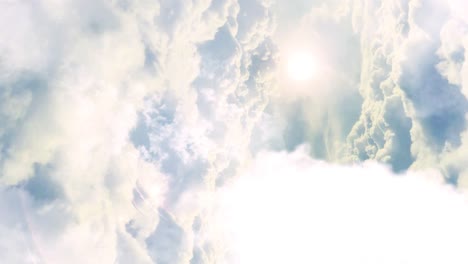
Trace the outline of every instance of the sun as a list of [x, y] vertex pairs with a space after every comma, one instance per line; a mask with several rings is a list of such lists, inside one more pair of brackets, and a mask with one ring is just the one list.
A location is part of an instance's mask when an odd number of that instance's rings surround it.
[[307, 51], [295, 51], [288, 55], [286, 59], [287, 59], [287, 73], [289, 78], [295, 81], [301, 82], [310, 80], [316, 77], [317, 71], [317, 63], [312, 53]]

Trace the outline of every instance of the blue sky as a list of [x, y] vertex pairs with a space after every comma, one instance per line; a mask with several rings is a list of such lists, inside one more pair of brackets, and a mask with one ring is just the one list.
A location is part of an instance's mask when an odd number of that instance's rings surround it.
[[0, 215], [0, 258], [6, 263], [152, 263], [163, 264], [344, 263], [467, 263], [468, 211], [468, 129], [467, 125], [468, 97], [468, 6], [465, 0], [145, 0], [39, 0], [0, 1]]

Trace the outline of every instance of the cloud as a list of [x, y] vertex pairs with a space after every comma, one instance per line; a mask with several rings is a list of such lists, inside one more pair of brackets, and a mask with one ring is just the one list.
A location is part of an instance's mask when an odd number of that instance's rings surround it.
[[192, 226], [204, 205], [201, 200], [190, 203], [190, 210], [180, 210], [193, 189], [211, 189], [234, 175], [238, 165], [248, 159], [250, 132], [266, 105], [272, 80], [271, 69], [274, 63], [274, 45], [270, 39], [274, 27], [268, 1], [207, 0], [203, 1], [52, 1], [3, 1], [0, 5], [0, 179], [0, 196], [5, 198], [0, 212], [9, 216], [0, 220], [1, 235], [0, 255], [7, 263], [131, 263], [187, 263], [203, 250], [195, 247]]
[[[363, 153], [369, 157], [384, 161], [389, 161], [396, 170], [408, 168], [443, 167], [441, 160], [455, 149], [465, 149], [461, 144], [461, 136], [466, 129], [466, 119], [467, 103], [462, 86], [454, 79], [462, 72], [454, 73], [455, 67], [449, 75], [445, 66], [460, 64], [465, 60], [456, 55], [456, 42], [459, 37], [446, 37], [458, 15], [454, 8], [458, 1], [443, 2], [438, 1], [416, 2], [385, 1], [379, 10], [382, 14], [374, 17], [376, 5], [367, 14], [360, 12], [355, 20], [361, 19], [369, 21], [369, 25], [363, 24], [357, 30], [366, 36], [365, 41], [371, 43], [368, 49], [372, 63], [370, 79], [361, 80], [365, 103], [361, 120], [355, 127], [349, 139], [355, 143], [354, 153]], [[376, 106], [387, 105], [391, 97], [394, 102], [401, 101], [391, 107], [378, 108], [383, 115], [376, 115]], [[447, 179], [456, 183], [458, 177], [446, 172]], [[354, 140], [358, 134], [365, 144], [355, 144], [361, 142]], [[378, 136], [372, 131], [380, 131], [389, 136]], [[425, 17], [433, 17], [430, 22]]]
[[[291, 150], [303, 142], [311, 144], [311, 155], [318, 158], [346, 162], [376, 160], [390, 164], [395, 171], [404, 171], [410, 168], [438, 167], [454, 185], [464, 171], [462, 161], [453, 161], [454, 152], [463, 153], [466, 148], [465, 140], [467, 103], [465, 78], [466, 74], [466, 18], [463, 1], [400, 1], [396, 0], [376, 1], [315, 1], [305, 5], [301, 0], [286, 8], [287, 2], [277, 1], [278, 8], [285, 7], [279, 12], [280, 20], [276, 39], [281, 52], [301, 41], [315, 50], [321, 61], [321, 66], [328, 70], [320, 75], [320, 79], [302, 86], [298, 91], [288, 78], [279, 82], [280, 95], [267, 114], [272, 116], [273, 121], [270, 130], [279, 130], [268, 142], [273, 149], [284, 148]], [[297, 25], [293, 33], [289, 30], [291, 21]], [[295, 7], [303, 7], [300, 12], [291, 10]]]
[[[432, 220], [437, 211], [464, 221], [466, 216], [456, 210], [459, 199], [454, 190], [439, 184], [425, 185], [413, 172], [403, 173], [407, 169], [436, 168], [454, 185], [467, 186], [466, 147], [468, 140], [466, 129], [466, 21], [464, 1], [321, 1], [219, 0], [65, 1], [46, 0], [42, 1], [1, 1], [0, 6], [0, 199], [0, 257], [9, 263], [218, 263], [222, 260], [235, 263], [234, 254], [222, 246], [245, 250], [219, 241], [227, 230], [216, 229], [216, 223], [222, 223], [215, 198], [226, 195], [238, 196], [236, 186], [245, 184], [253, 205], [282, 208], [284, 201], [297, 205], [289, 213], [299, 215], [309, 194], [302, 186], [320, 187], [331, 192], [316, 192], [320, 199], [329, 199], [341, 181], [353, 187], [339, 191], [351, 199], [343, 203], [390, 227], [410, 232], [395, 215], [401, 214], [400, 207], [419, 221], [422, 216]], [[321, 79], [296, 89], [281, 74], [283, 51], [302, 41], [302, 45], [316, 49], [323, 64]], [[257, 154], [263, 150], [291, 151], [304, 142], [310, 144], [309, 155], [330, 161], [349, 162], [377, 160], [406, 175], [399, 178], [377, 165], [341, 167], [307, 159], [304, 152]], [[401, 192], [408, 205], [397, 199], [389, 212], [381, 210], [382, 216], [369, 216], [367, 204], [349, 204], [363, 198], [348, 192], [353, 188], [388, 206], [394, 202], [389, 195]], [[274, 162], [274, 176], [262, 202], [257, 199], [258, 184], [267, 184], [257, 174], [269, 169], [265, 162]], [[257, 252], [249, 253], [249, 262], [266, 255], [263, 250], [283, 247], [288, 252], [290, 244], [266, 245]], [[298, 188], [298, 196], [275, 198], [272, 191], [279, 191], [278, 183], [290, 189]], [[236, 179], [249, 164], [254, 164], [253, 182]], [[418, 192], [434, 205], [434, 211], [408, 194]], [[305, 179], [298, 168], [328, 177]], [[238, 220], [255, 224], [270, 222], [260, 216]], [[265, 215], [280, 227], [282, 218], [272, 216], [276, 209], [270, 208]], [[345, 225], [336, 229], [344, 232], [348, 240], [356, 237]], [[407, 211], [409, 205], [423, 209], [420, 216]], [[357, 229], [366, 231], [366, 219], [358, 223], [355, 217]], [[305, 234], [317, 231], [301, 222]], [[291, 175], [293, 182], [284, 181], [280, 172]], [[459, 227], [463, 236], [464, 229], [456, 221], [446, 228]], [[438, 242], [428, 248], [439, 246], [445, 253], [446, 246]], [[365, 186], [366, 180], [382, 193]], [[451, 241], [453, 237], [440, 233], [434, 233]], [[380, 181], [390, 184], [388, 193]], [[287, 233], [284, 239], [298, 239], [294, 233], [289, 238]], [[454, 260], [464, 257], [451, 253]], [[248, 204], [244, 210], [257, 210]], [[295, 257], [311, 258], [301, 253]], [[419, 230], [411, 220], [409, 226]], [[446, 212], [439, 204], [449, 206]], [[342, 206], [339, 198], [334, 206]], [[341, 172], [353, 177], [341, 177]], [[418, 242], [419, 237], [408, 236]]]
[[[278, 130], [279, 136], [273, 136], [269, 143], [277, 149], [285, 148], [291, 150], [304, 142], [311, 144], [311, 155], [323, 159], [336, 160], [341, 158], [347, 137], [360, 114], [362, 101], [362, 97], [359, 93], [359, 85], [362, 60], [359, 37], [353, 30], [351, 22], [352, 17], [350, 13], [343, 8], [344, 3], [325, 1], [298, 1], [293, 5], [286, 1], [278, 1], [276, 5], [278, 10], [278, 30], [275, 35], [275, 41], [278, 45], [279, 53], [279, 62], [277, 75], [278, 81], [278, 90], [273, 98], [267, 114], [271, 115], [273, 122], [269, 130]], [[309, 82], [295, 82], [286, 74], [288, 55], [298, 51], [310, 53], [314, 59], [317, 67], [315, 76]], [[303, 7], [300, 12], [292, 10]], [[291, 21], [295, 21], [294, 25], [290, 25]]]
[[225, 242], [226, 259], [215, 262], [220, 263], [405, 263], [465, 263], [468, 259], [464, 249], [468, 245], [465, 240], [468, 230], [465, 223], [468, 219], [466, 195], [444, 183], [443, 176], [434, 170], [414, 172], [396, 175], [388, 167], [372, 162], [351, 166], [343, 166], [315, 160], [309, 157], [307, 149], [301, 148], [291, 153], [283, 152], [262, 152], [241, 176], [219, 191], [217, 201], [218, 211], [217, 217], [207, 228], [216, 240]]

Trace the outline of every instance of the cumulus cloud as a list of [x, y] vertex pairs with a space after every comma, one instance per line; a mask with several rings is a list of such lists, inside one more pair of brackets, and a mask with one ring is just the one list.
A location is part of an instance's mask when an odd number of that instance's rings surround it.
[[[299, 90], [295, 89], [297, 85], [288, 80], [280, 84], [280, 88], [284, 93], [269, 113], [275, 120], [271, 126], [279, 131], [280, 136], [272, 136], [269, 143], [274, 148], [285, 147], [291, 150], [303, 142], [311, 144], [311, 154], [318, 158], [347, 162], [375, 160], [390, 164], [395, 171], [403, 171], [409, 168], [439, 167], [450, 182], [456, 184], [463, 171], [461, 162], [453, 160], [454, 152], [463, 153], [466, 148], [465, 140], [467, 103], [465, 81], [466, 19], [463, 11], [466, 4], [461, 1], [400, 1], [396, 0], [378, 1], [356, 1], [312, 1], [306, 4], [302, 0], [291, 6], [285, 1], [277, 1], [280, 16], [287, 20], [296, 15], [295, 32], [291, 34], [291, 26], [279, 27], [279, 47], [285, 49], [299, 41], [306, 42], [308, 47], [320, 47], [315, 50], [322, 71], [318, 79], [301, 86]], [[301, 12], [293, 12], [294, 7], [303, 7]], [[284, 99], [292, 96], [293, 100], [289, 102]], [[293, 36], [292, 40], [284, 36]], [[268, 120], [263, 124], [268, 127]]]
[[268, 1], [122, 1], [2, 1], [0, 10], [0, 101], [0, 195], [6, 199], [1, 213], [9, 215], [0, 222], [2, 238], [0, 254], [8, 263], [131, 263], [188, 263], [194, 254], [192, 223], [204, 204], [194, 203], [189, 211], [177, 211], [183, 193], [194, 188], [215, 188], [217, 180], [234, 174], [235, 165], [244, 161], [249, 142], [249, 131], [267, 103], [274, 48], [269, 38], [273, 28]]
[[[467, 102], [463, 87], [457, 80], [462, 74], [461, 65], [465, 62], [456, 43], [464, 37], [453, 35], [455, 21], [459, 21], [459, 13], [454, 6], [460, 7], [460, 1], [383, 1], [381, 5], [369, 6], [369, 10], [360, 11], [355, 14], [356, 29], [364, 37], [360, 40], [370, 44], [363, 47], [369, 55], [366, 59], [369, 65], [367, 78], [360, 80], [365, 102], [360, 120], [355, 126], [349, 138], [354, 153], [361, 159], [374, 158], [391, 163], [395, 170], [405, 169], [409, 167], [420, 168], [436, 166], [443, 167], [441, 160], [455, 150], [465, 148], [462, 144], [461, 134], [466, 130], [466, 120]], [[445, 175], [448, 180], [456, 183], [458, 172], [445, 168]], [[433, 17], [430, 21], [426, 17]], [[461, 25], [459, 31], [463, 33]]]
[[351, 166], [341, 166], [311, 159], [307, 149], [303, 148], [291, 153], [283, 152], [262, 152], [242, 176], [224, 188], [219, 190], [217, 223], [221, 225], [211, 229], [212, 233], [226, 238], [226, 259], [215, 263], [435, 263], [466, 263], [468, 259], [466, 252], [468, 229], [465, 224], [468, 219], [466, 196], [451, 186], [444, 183], [443, 176], [436, 171], [412, 172], [396, 175], [388, 167], [372, 162]]

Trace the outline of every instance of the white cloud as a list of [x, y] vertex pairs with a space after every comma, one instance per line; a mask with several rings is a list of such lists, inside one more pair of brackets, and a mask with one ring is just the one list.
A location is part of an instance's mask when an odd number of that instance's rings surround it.
[[234, 174], [236, 166], [248, 158], [250, 131], [266, 105], [271, 78], [269, 66], [273, 63], [272, 18], [267, 1], [208, 0], [204, 1], [62, 1], [49, 0], [37, 2], [17, 1], [2, 1], [0, 12], [0, 195], [15, 205], [25, 202], [21, 208], [5, 203], [0, 212], [11, 217], [0, 220], [0, 256], [9, 263], [55, 262], [60, 263], [131, 263], [188, 263], [200, 249], [194, 248], [192, 225], [204, 204], [200, 201], [191, 202], [190, 210], [180, 210], [184, 194], [193, 189], [213, 189], [221, 178], [228, 178]]
[[[394, 170], [403, 171], [409, 168], [439, 167], [450, 182], [456, 183], [459, 174], [463, 172], [462, 162], [450, 160], [454, 152], [463, 153], [466, 148], [462, 135], [466, 134], [466, 113], [468, 106], [466, 95], [466, 55], [466, 27], [465, 2], [456, 0], [446, 1], [401, 1], [397, 0], [375, 1], [350, 1], [313, 1], [306, 4], [302, 1], [288, 7], [287, 1], [278, 1], [278, 8], [285, 7], [279, 14], [285, 20], [276, 36], [281, 49], [304, 45], [315, 50], [324, 65], [329, 65], [327, 74], [320, 74], [321, 81], [309, 82], [298, 90], [291, 83], [280, 79], [279, 90], [283, 92], [272, 108], [271, 114], [274, 120], [272, 126], [279, 131], [280, 136], [272, 137], [270, 144], [291, 149], [303, 142], [311, 144], [311, 153], [314, 157], [343, 161], [378, 160], [392, 165]], [[295, 21], [295, 27], [290, 26], [291, 21]], [[302, 7], [301, 11], [290, 11]]]
[[396, 175], [388, 168], [373, 162], [368, 162], [362, 165], [342, 166], [314, 160], [309, 157], [306, 149], [299, 149], [292, 153], [280, 152], [262, 152], [241, 177], [219, 190], [217, 218], [207, 227], [215, 241], [224, 241], [226, 258], [213, 263], [406, 263], [410, 264], [431, 263], [466, 263], [468, 259], [466, 252], [468, 229], [466, 225], [468, 201], [466, 196], [450, 186], [443, 183], [443, 176], [435, 171], [412, 172]]
[[[0, 257], [9, 263], [57, 262], [62, 263], [220, 263], [227, 253], [208, 230], [213, 222], [211, 207], [213, 193], [225, 191], [224, 184], [231, 182], [258, 151], [264, 148], [291, 149], [307, 141], [311, 146], [311, 153], [324, 159], [346, 161], [373, 159], [392, 164], [398, 170], [414, 167], [438, 167], [448, 176], [460, 176], [459, 186], [466, 185], [466, 142], [464, 97], [466, 93], [466, 19], [463, 0], [451, 0], [447, 4], [436, 1], [303, 1], [237, 0], [123, 0], [111, 1], [97, 0], [71, 1], [46, 0], [42, 1], [0, 1], [0, 199]], [[456, 203], [458, 196], [446, 187], [446, 196], [434, 185], [418, 187], [422, 181], [398, 180], [388, 171], [379, 167], [340, 167], [316, 163], [298, 152], [294, 154], [264, 154], [254, 164], [260, 172], [271, 159], [285, 168], [272, 166], [297, 180], [291, 183], [279, 175], [271, 182], [298, 189], [298, 194], [310, 198], [303, 188], [309, 184], [301, 175], [294, 157], [304, 160], [305, 169], [331, 178], [313, 178], [313, 188], [333, 189], [342, 182], [385, 203], [390, 191], [401, 192], [410, 203], [423, 208], [421, 216], [433, 216], [440, 204]], [[274, 70], [279, 52], [302, 40], [316, 48], [325, 70], [315, 88], [293, 93]], [[286, 201], [297, 203], [292, 213], [303, 214], [298, 208], [306, 205], [296, 196], [275, 198], [272, 192], [281, 187], [275, 185], [264, 191], [268, 201], [257, 201], [255, 193], [264, 180], [260, 177], [249, 189], [253, 205], [265, 202], [268, 206]], [[411, 200], [413, 191], [422, 193], [436, 207], [432, 212], [422, 200]], [[363, 186], [365, 181], [378, 185], [382, 193], [375, 193]], [[455, 210], [442, 211], [464, 220], [465, 215]], [[334, 177], [336, 171], [365, 176]], [[344, 189], [342, 193], [351, 195], [348, 204], [361, 198]], [[368, 203], [354, 208], [366, 216]], [[350, 240], [355, 237], [344, 225], [341, 229]], [[381, 211], [383, 216], [398, 215], [401, 211]], [[258, 258], [266, 246], [248, 256]], [[332, 191], [316, 193], [329, 199]], [[393, 186], [383, 189], [380, 180]], [[277, 225], [282, 218], [271, 217]], [[365, 225], [355, 222], [357, 227], [364, 230]], [[275, 208], [264, 215], [276, 214]], [[411, 173], [402, 179], [414, 179]], [[400, 199], [397, 205], [407, 209]], [[272, 94], [281, 96], [271, 101]], [[388, 219], [375, 219], [388, 224]], [[285, 35], [293, 27], [298, 29]], [[296, 257], [310, 257], [299, 253]]]

